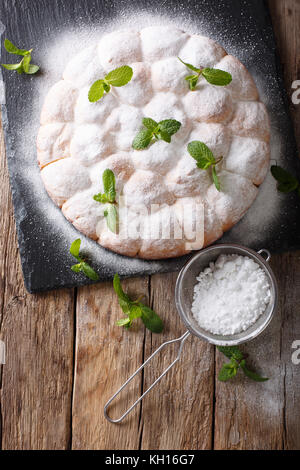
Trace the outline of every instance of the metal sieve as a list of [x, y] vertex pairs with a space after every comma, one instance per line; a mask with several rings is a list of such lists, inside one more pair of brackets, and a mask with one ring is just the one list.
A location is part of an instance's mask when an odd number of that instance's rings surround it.
[[[104, 408], [104, 414], [106, 419], [113, 423], [118, 423], [122, 421], [179, 360], [186, 339], [192, 334], [217, 346], [229, 346], [238, 345], [253, 339], [263, 332], [270, 322], [273, 317], [277, 307], [278, 295], [277, 283], [273, 272], [268, 263], [271, 257], [268, 250], [262, 249], [257, 252], [236, 244], [219, 244], [202, 250], [192, 257], [182, 269], [177, 279], [175, 290], [175, 298], [176, 306], [181, 318], [188, 329], [181, 337], [164, 343], [139, 367], [110, 399], [106, 404]], [[248, 257], [255, 261], [264, 271], [269, 281], [271, 295], [269, 303], [265, 311], [254, 324], [245, 331], [237, 334], [224, 336], [213, 334], [201, 328], [193, 317], [191, 309], [193, 300], [194, 286], [196, 285], [198, 274], [208, 266], [210, 262], [214, 262], [222, 254], [235, 254]], [[164, 348], [172, 343], [179, 343], [179, 348], [176, 358], [152, 384], [124, 413], [119, 419], [111, 419], [108, 414], [108, 408], [113, 401], [131, 381], [153, 358], [157, 354]]]

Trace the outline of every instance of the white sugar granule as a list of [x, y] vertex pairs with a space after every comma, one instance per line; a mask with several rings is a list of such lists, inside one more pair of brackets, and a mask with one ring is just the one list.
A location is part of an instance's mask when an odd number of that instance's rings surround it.
[[220, 255], [216, 262], [211, 262], [209, 266], [201, 273], [197, 279], [198, 282], [194, 289], [194, 298], [192, 306], [192, 311], [193, 315], [200, 327], [214, 334], [227, 335], [236, 334], [246, 330], [257, 321], [259, 317], [263, 314], [270, 300], [270, 286], [267, 277], [265, 273], [258, 264], [248, 257], [233, 255]]

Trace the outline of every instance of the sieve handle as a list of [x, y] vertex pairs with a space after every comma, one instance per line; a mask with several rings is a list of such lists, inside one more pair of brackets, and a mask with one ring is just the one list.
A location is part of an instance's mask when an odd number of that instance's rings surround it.
[[[266, 262], [269, 262], [271, 258], [271, 253], [266, 249], [262, 249], [258, 251], [258, 255], [259, 254], [264, 258]], [[264, 256], [265, 255], [267, 256]]]
[[[119, 389], [109, 400], [104, 407], [104, 415], [107, 420], [112, 423], [119, 423], [135, 408], [137, 404], [143, 400], [143, 399], [152, 389], [167, 373], [178, 361], [180, 358], [183, 347], [185, 340], [192, 334], [188, 331], [179, 338], [165, 342], [137, 369]], [[152, 360], [154, 356], [158, 353], [164, 348], [168, 345], [179, 342], [179, 349], [177, 355], [175, 359], [164, 371], [150, 386], [124, 413], [120, 418], [116, 419], [112, 419], [108, 414], [108, 408], [114, 400], [121, 392], [144, 367]]]

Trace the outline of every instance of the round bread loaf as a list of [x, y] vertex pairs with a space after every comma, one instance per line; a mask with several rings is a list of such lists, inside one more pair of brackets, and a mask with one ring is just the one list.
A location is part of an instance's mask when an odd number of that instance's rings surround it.
[[[255, 199], [269, 167], [270, 151], [270, 126], [266, 108], [260, 101], [255, 83], [245, 67], [213, 40], [199, 35], [190, 35], [174, 27], [154, 26], [140, 30], [123, 30], [104, 35], [98, 43], [82, 51], [69, 62], [60, 81], [53, 86], [46, 97], [41, 116], [41, 125], [37, 140], [38, 160], [46, 190], [65, 216], [78, 230], [104, 247], [124, 255], [149, 259], [158, 259], [183, 255], [191, 251], [179, 212], [190, 204], [202, 205], [204, 213], [191, 215], [203, 236], [202, 243], [197, 248], [211, 244], [241, 219]], [[133, 139], [141, 128], [143, 116], [156, 120], [173, 119], [180, 121], [181, 127], [169, 143], [157, 141], [144, 150], [137, 151], [132, 148]], [[119, 208], [120, 228], [118, 234], [112, 233], [107, 226], [104, 214], [106, 206], [94, 200], [93, 196], [103, 191], [102, 176], [105, 169], [114, 171], [118, 196], [123, 196]], [[94, 82], [121, 65], [130, 65], [133, 70], [133, 78], [126, 86], [113, 89], [98, 102], [90, 103], [88, 97], [89, 88]], [[195, 91], [191, 91], [185, 78], [189, 71], [177, 57], [198, 67], [213, 67], [229, 72], [233, 80], [227, 87], [214, 86], [200, 78]], [[224, 157], [217, 168], [221, 189], [216, 189], [210, 172], [199, 169], [187, 150], [188, 143], [194, 140], [202, 141], [211, 149], [215, 157]], [[158, 230], [156, 238], [149, 235], [153, 228]], [[178, 228], [182, 230], [183, 235], [178, 237]], [[163, 231], [170, 232], [169, 236], [162, 235]]]

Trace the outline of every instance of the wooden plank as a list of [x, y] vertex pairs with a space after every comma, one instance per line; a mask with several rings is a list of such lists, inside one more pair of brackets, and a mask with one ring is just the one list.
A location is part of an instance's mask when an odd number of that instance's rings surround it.
[[[212, 442], [213, 397], [214, 383], [214, 348], [208, 344], [201, 341], [194, 337], [190, 337], [186, 342], [180, 361], [144, 400], [142, 408], [142, 449], [180, 449], [184, 450], [201, 449], [210, 449]], [[181, 336], [186, 330], [177, 313], [174, 300], [174, 291], [177, 274], [158, 275], [151, 277], [151, 305], [161, 315], [165, 322], [165, 330], [163, 335], [146, 334], [145, 353], [145, 359], [163, 342]], [[158, 376], [176, 357], [177, 351], [173, 346], [164, 350], [150, 366], [145, 369], [144, 384], [143, 388], [145, 391]]]
[[4, 147], [2, 131], [0, 131], [1, 182], [0, 189], [1, 224], [0, 237], [0, 338], [6, 343], [6, 364], [3, 368], [2, 384], [0, 392], [2, 415], [2, 449], [64, 449], [68, 447], [70, 439], [70, 424], [73, 358], [73, 291], [60, 291], [39, 295], [29, 295], [24, 288], [17, 245]]
[[[215, 449], [246, 449], [251, 450], [262, 449], [266, 450], [277, 449], [282, 449], [283, 445], [284, 411], [284, 365], [280, 354], [281, 342], [281, 335], [282, 309], [279, 308], [276, 316], [266, 331], [257, 339], [242, 347], [243, 351], [249, 354], [249, 363], [253, 369], [261, 372], [271, 379], [267, 382], [263, 383], [252, 382], [241, 374], [233, 380], [227, 383], [221, 383], [216, 379], [215, 430]], [[223, 355], [218, 352], [216, 368], [217, 373], [225, 359]], [[280, 273], [277, 268], [275, 272], [276, 277], [280, 279]], [[276, 265], [273, 261], [272, 266], [276, 269]]]
[[288, 96], [290, 97], [289, 104], [291, 114], [294, 126], [296, 139], [298, 144], [298, 148], [300, 148], [300, 105], [294, 104], [291, 99], [295, 89], [292, 89], [292, 83], [297, 80], [300, 80], [300, 37], [299, 33], [300, 27], [300, 0], [268, 0], [268, 3], [272, 19], [278, 49], [284, 74], [285, 84]]
[[[103, 412], [104, 405], [113, 394], [140, 365], [143, 361], [144, 331], [143, 326], [139, 321], [134, 329], [128, 331], [115, 325], [116, 320], [124, 316], [118, 304], [118, 300], [111, 283], [105, 283], [90, 287], [78, 288], [77, 304], [76, 339], [76, 353], [72, 432], [72, 449], [138, 449], [140, 440], [140, 405], [121, 425], [111, 424], [105, 420]], [[142, 379], [141, 373], [111, 409], [111, 416], [115, 418], [120, 416], [140, 394]], [[131, 296], [137, 298], [141, 295], [148, 296], [148, 278], [127, 280], [123, 282], [124, 290], [130, 292]]]

